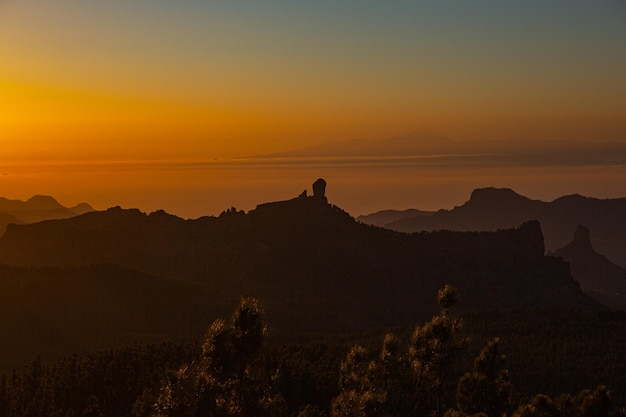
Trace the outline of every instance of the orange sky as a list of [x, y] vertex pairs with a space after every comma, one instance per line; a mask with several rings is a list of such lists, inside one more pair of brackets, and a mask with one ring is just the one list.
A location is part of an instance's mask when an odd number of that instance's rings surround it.
[[[319, 4], [297, 4], [281, 0], [219, 4], [194, 0], [178, 3], [154, 0], [96, 2], [25, 0], [0, 1], [0, 167], [4, 174], [2, 195], [23, 199], [34, 193], [61, 194], [71, 200], [97, 199], [102, 204], [135, 204], [147, 209], [158, 205], [159, 185], [168, 182], [170, 194], [179, 188], [224, 195], [213, 203], [188, 202], [188, 210], [178, 197], [177, 210], [188, 215], [214, 211], [237, 197], [224, 190], [250, 191], [259, 185], [249, 177], [268, 178], [267, 187], [278, 187], [281, 178], [300, 179], [299, 174], [278, 170], [275, 178], [263, 171], [247, 171], [244, 177], [224, 169], [217, 179], [191, 180], [184, 175], [171, 177], [160, 170], [133, 171], [141, 181], [125, 190], [123, 181], [115, 187], [126, 196], [144, 195], [119, 202], [117, 194], [106, 196], [106, 177], [76, 171], [86, 161], [134, 161], [138, 168], [155, 161], [211, 160], [283, 151], [317, 143], [357, 138], [384, 139], [419, 128], [433, 129], [457, 140], [502, 139], [558, 139], [592, 141], [626, 141], [626, 8], [620, 1], [556, 1], [550, 4], [537, 1], [503, 4], [483, 0], [470, 4], [454, 1], [431, 4], [401, 2], [390, 6], [371, 1]], [[410, 202], [382, 191], [378, 198], [404, 205], [444, 203], [440, 200]], [[460, 196], [475, 184], [491, 185], [488, 176], [473, 171], [475, 181], [465, 184]], [[365, 182], [380, 175], [374, 172], [354, 172]], [[314, 169], [301, 178], [305, 186], [319, 175]], [[375, 206], [362, 197], [355, 209]], [[350, 188], [356, 195], [359, 178], [352, 178]], [[602, 184], [617, 182], [605, 171]], [[433, 171], [431, 189], [443, 174]], [[326, 172], [344, 178], [336, 166]], [[392, 171], [385, 171], [385, 181], [394, 182]], [[97, 197], [89, 180], [101, 187]], [[594, 187], [610, 194], [619, 190]], [[558, 193], [559, 181], [555, 180], [553, 194]]]

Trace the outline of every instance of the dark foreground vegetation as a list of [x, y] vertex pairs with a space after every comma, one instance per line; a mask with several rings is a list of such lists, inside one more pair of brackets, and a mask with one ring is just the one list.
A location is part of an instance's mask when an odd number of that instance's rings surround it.
[[145, 344], [81, 356], [75, 355], [55, 363], [45, 363], [38, 357], [30, 365], [0, 378], [0, 416], [300, 416], [502, 416], [624, 416], [626, 377], [626, 321], [623, 314], [603, 312], [518, 310], [498, 313], [475, 313], [458, 316], [453, 309], [458, 295], [453, 288], [447, 287], [439, 292], [440, 313], [424, 324], [412, 329], [401, 328], [338, 336], [325, 336], [287, 345], [266, 340], [266, 323], [257, 300], [247, 298], [242, 301], [229, 321], [216, 320], [207, 332], [205, 339], [197, 343]]

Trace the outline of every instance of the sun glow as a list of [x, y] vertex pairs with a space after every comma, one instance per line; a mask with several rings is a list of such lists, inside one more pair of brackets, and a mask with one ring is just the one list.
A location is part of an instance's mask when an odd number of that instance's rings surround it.
[[[370, 2], [354, 2], [347, 7], [328, 4], [269, 2], [260, 8], [252, 3], [119, 1], [99, 2], [21, 0], [0, 3], [0, 184], [8, 197], [25, 197], [37, 193], [89, 200], [100, 207], [124, 203], [149, 208], [158, 207], [157, 197], [183, 215], [200, 215], [201, 200], [209, 213], [234, 203], [249, 208], [260, 200], [287, 197], [321, 175], [355, 198], [341, 197], [356, 212], [368, 211], [372, 183], [377, 185], [378, 198], [387, 204], [434, 206], [456, 202], [478, 185], [526, 186], [518, 191], [531, 195], [530, 178], [537, 189], [562, 187], [567, 168], [550, 158], [549, 174], [531, 166], [500, 166], [508, 175], [501, 176], [492, 161], [487, 173], [449, 163], [441, 166], [418, 167], [299, 161], [280, 165], [231, 162], [236, 158], [264, 155], [321, 143], [361, 138], [386, 139], [425, 127], [455, 140], [561, 140], [591, 143], [626, 140], [626, 40], [622, 7], [610, 2], [592, 4], [556, 2], [540, 8], [531, 2], [442, 6], [437, 3], [401, 3], [392, 7]], [[603, 180], [594, 188], [609, 196], [621, 191], [623, 161], [612, 155], [615, 169], [605, 164], [588, 177]], [[572, 173], [572, 192], [594, 191], [589, 182], [577, 175], [585, 168]], [[433, 197], [446, 191], [457, 196], [445, 201]], [[422, 201], [423, 194], [433, 196], [431, 202]]]

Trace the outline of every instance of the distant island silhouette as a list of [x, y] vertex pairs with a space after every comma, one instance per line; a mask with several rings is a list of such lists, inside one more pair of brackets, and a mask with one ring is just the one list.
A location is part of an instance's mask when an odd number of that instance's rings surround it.
[[473, 157], [479, 158], [480, 162], [493, 161], [504, 166], [517, 165], [542, 166], [583, 166], [592, 165], [603, 166], [616, 164], [626, 160], [626, 144], [622, 141], [612, 141], [608, 140], [598, 141], [544, 140], [513, 139], [507, 140], [455, 140], [435, 131], [424, 129], [419, 129], [386, 139], [369, 139], [365, 138], [327, 142], [275, 153], [253, 156], [258, 158], [379, 158], [435, 157], [454, 160], [458, 163], [463, 163]]

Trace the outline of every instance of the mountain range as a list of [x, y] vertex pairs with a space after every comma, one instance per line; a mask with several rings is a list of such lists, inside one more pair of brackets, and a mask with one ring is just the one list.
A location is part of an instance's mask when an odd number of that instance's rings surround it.
[[513, 228], [491, 232], [463, 232], [441, 231], [406, 234], [363, 224], [321, 196], [302, 196], [290, 200], [263, 204], [247, 213], [230, 209], [218, 216], [187, 220], [160, 211], [149, 214], [117, 207], [64, 219], [28, 224], [10, 224], [0, 242], [0, 296], [4, 297], [0, 311], [0, 334], [4, 334], [2, 352], [35, 352], [53, 354], [70, 349], [101, 348], [103, 340], [109, 344], [172, 337], [200, 337], [213, 318], [227, 315], [242, 295], [261, 299], [268, 317], [270, 338], [293, 338], [309, 334], [344, 332], [415, 324], [432, 316], [438, 309], [435, 294], [445, 284], [457, 286], [462, 296], [458, 311], [540, 308], [604, 309], [601, 304], [585, 295], [569, 273], [569, 265], [558, 257], [546, 256], [541, 226], [536, 220], [522, 223]]
[[5, 232], [7, 224], [25, 224], [54, 219], [64, 219], [90, 212], [95, 210], [88, 203], [81, 203], [75, 206], [69, 208], [62, 205], [51, 196], [36, 195], [25, 201], [8, 199], [4, 197], [0, 197], [0, 235]]
[[468, 201], [450, 210], [441, 209], [435, 212], [415, 212], [411, 211], [391, 213], [387, 211], [357, 217], [360, 222], [378, 225], [392, 230], [409, 233], [425, 231], [444, 230], [471, 231], [475, 230], [490, 231], [514, 227], [526, 221], [535, 220], [540, 222], [545, 241], [546, 248], [550, 251], [557, 250], [570, 242], [572, 233], [579, 225], [583, 225], [589, 229], [594, 247], [611, 261], [626, 268], [626, 198], [610, 199], [600, 199], [576, 195], [563, 196], [551, 202], [530, 199], [506, 188], [481, 188], [473, 191]]

